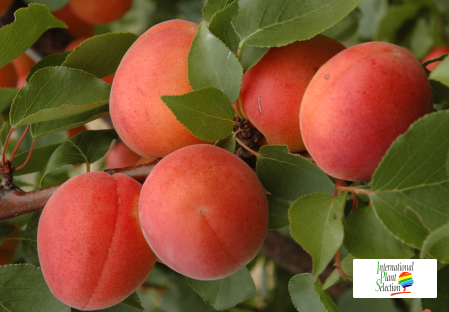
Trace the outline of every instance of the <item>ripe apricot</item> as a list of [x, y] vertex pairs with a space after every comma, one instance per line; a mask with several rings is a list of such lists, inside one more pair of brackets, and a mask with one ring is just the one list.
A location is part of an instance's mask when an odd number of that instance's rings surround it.
[[[18, 240], [5, 240], [0, 246], [0, 265], [4, 265], [11, 264], [13, 260], [14, 256], [15, 253], [18, 247], [20, 241]], [[10, 225], [14, 226], [14, 230], [5, 238], [7, 239], [16, 238], [20, 237], [19, 230], [16, 224], [12, 224]]]
[[71, 10], [69, 5], [67, 5], [62, 8], [56, 11], [52, 12], [55, 17], [60, 20], [67, 24], [68, 28], [67, 30], [72, 36], [77, 37], [90, 37], [94, 35], [94, 26], [83, 21]]
[[77, 309], [86, 310], [104, 309], [120, 302], [132, 293], [144, 280], [154, 265], [156, 258], [143, 237], [138, 217], [138, 201], [141, 185], [136, 181], [122, 174], [110, 175], [104, 172], [95, 172], [79, 175], [67, 181], [54, 193], [47, 203], [40, 218], [37, 235], [39, 259], [44, 277], [52, 293], [62, 302]]
[[17, 84], [17, 75], [13, 65], [9, 63], [4, 66], [0, 68], [0, 87], [6, 87], [15, 88]]
[[13, 59], [12, 64], [15, 68], [18, 80], [17, 83], [17, 88], [22, 88], [26, 83], [26, 79], [30, 70], [36, 63], [25, 53], [24, 53], [18, 57], [14, 60]]
[[[427, 55], [423, 58], [421, 62], [423, 63], [430, 60], [437, 58], [445, 54], [449, 53], [449, 46], [438, 46], [440, 47], [435, 47], [431, 49]], [[442, 62], [440, 61], [427, 65], [426, 68], [430, 71], [432, 71]]]
[[134, 166], [141, 158], [141, 156], [137, 154], [130, 149], [122, 142], [117, 142], [108, 152], [105, 159], [107, 168], [112, 169], [125, 167]]
[[192, 91], [187, 76], [187, 58], [191, 43], [197, 31], [197, 27], [193, 28], [167, 28], [148, 35], [129, 49], [123, 58], [116, 72], [112, 86], [110, 98], [110, 111], [112, 122], [121, 139], [127, 146], [140, 155], [151, 158], [161, 158], [176, 150], [185, 146], [204, 142], [190, 133], [176, 118], [160, 97], [164, 95], [180, 95]]
[[70, 0], [69, 5], [70, 8], [78, 17], [80, 19], [87, 23], [95, 25], [100, 24], [106, 24], [110, 23], [119, 19], [131, 8], [132, 4], [132, 0], [94, 0], [96, 1], [88, 0]]
[[319, 68], [332, 57], [345, 48], [342, 44], [335, 40], [322, 35], [317, 35], [311, 39], [303, 41], [297, 41], [286, 46], [271, 48], [265, 56], [243, 76], [241, 96], [243, 111], [253, 125], [262, 132], [270, 145], [275, 144], [287, 145], [291, 152], [298, 152], [306, 150], [301, 135], [298, 116], [303, 95], [310, 81]]
[[404, 133], [413, 122], [425, 114], [432, 112], [432, 93], [425, 71], [413, 55], [405, 49], [390, 43], [378, 42], [370, 42], [354, 46], [339, 53], [320, 68], [306, 89], [300, 111], [300, 123], [303, 139], [308, 151], [318, 166], [328, 174], [339, 179], [358, 181], [370, 180], [373, 173], [389, 147], [399, 134]]
[[14, 1], [15, 0], [3, 0], [1, 1], [0, 2], [0, 17], [2, 17], [9, 9]]
[[145, 238], [161, 262], [178, 272], [192, 278], [206, 280], [223, 278], [233, 273], [245, 265], [257, 254], [264, 240], [268, 224], [268, 204], [263, 186], [251, 168], [235, 155], [215, 146], [205, 144], [186, 146], [174, 152], [162, 159], [153, 169], [143, 185], [139, 203], [139, 217]]

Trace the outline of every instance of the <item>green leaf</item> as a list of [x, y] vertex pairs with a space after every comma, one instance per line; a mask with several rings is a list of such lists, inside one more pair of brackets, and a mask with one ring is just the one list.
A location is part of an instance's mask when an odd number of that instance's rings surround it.
[[422, 5], [418, 4], [407, 3], [402, 5], [395, 5], [388, 7], [388, 8], [380, 21], [378, 27], [374, 40], [381, 41], [395, 42], [397, 38], [398, 31], [406, 22], [410, 20], [415, 19]]
[[222, 148], [234, 154], [236, 146], [235, 134], [234, 132], [225, 138], [217, 141], [214, 145]]
[[201, 139], [206, 141], [213, 142], [227, 137], [233, 132], [235, 111], [231, 105], [227, 96], [222, 91], [212, 87], [208, 87], [203, 89], [194, 91], [180, 96], [162, 96], [161, 99], [167, 105], [177, 118], [192, 134]]
[[433, 102], [437, 104], [443, 104], [449, 102], [449, 87], [446, 86], [437, 81], [429, 80], [432, 90], [433, 98]]
[[209, 27], [210, 32], [218, 38], [234, 53], [238, 52], [237, 51], [240, 39], [231, 23], [232, 19], [237, 16], [239, 8], [238, 1], [232, 0], [230, 4], [215, 14], [210, 22]]
[[14, 229], [14, 226], [2, 223], [0, 223], [0, 245], [1, 245], [9, 234], [11, 234]]
[[[19, 170], [14, 172], [14, 176], [18, 176], [40, 171], [44, 168], [53, 152], [62, 144], [60, 143], [53, 144], [44, 146], [33, 149], [32, 155], [29, 161], [25, 167]], [[17, 167], [23, 164], [29, 155], [29, 151], [25, 151], [16, 155], [13, 161], [12, 165]]]
[[51, 11], [57, 10], [65, 6], [69, 1], [70, 0], [24, 0], [24, 2], [29, 4], [32, 3], [38, 3], [46, 5], [49, 9]]
[[12, 103], [14, 98], [19, 90], [20, 89], [12, 88], [0, 88], [0, 113], [1, 113]]
[[358, 7], [361, 10], [362, 16], [359, 23], [358, 34], [361, 37], [365, 39], [370, 39], [374, 38], [378, 28], [379, 24], [388, 8], [388, 0], [362, 0]]
[[324, 35], [332, 38], [339, 41], [345, 40], [351, 37], [357, 30], [359, 26], [360, 13], [358, 10], [354, 10], [340, 21], [336, 24], [322, 33]]
[[384, 259], [407, 259], [415, 255], [408, 246], [397, 239], [387, 230], [375, 214], [374, 209], [370, 206], [365, 207], [360, 207], [350, 213], [344, 224], [344, 247], [348, 252], [358, 258], [365, 259], [371, 259], [375, 258]]
[[431, 80], [436, 81], [446, 86], [447, 87], [449, 87], [449, 72], [448, 74], [449, 68], [449, 57], [446, 56], [442, 62], [430, 73], [429, 78]]
[[1, 27], [0, 32], [0, 67], [2, 67], [10, 62], [22, 54], [47, 30], [53, 28], [67, 28], [66, 24], [54, 17], [46, 6], [39, 4], [30, 4], [28, 8], [20, 8], [15, 13], [15, 21], [11, 24]]
[[437, 271], [437, 298], [422, 298], [422, 309], [429, 309], [433, 312], [436, 311], [449, 311], [449, 265]]
[[356, 7], [360, 0], [332, 0], [312, 1], [300, 0], [282, 1], [262, 0], [258, 1], [246, 0], [239, 0], [239, 15], [233, 20], [233, 24], [241, 40], [240, 47], [244, 44], [261, 47], [283, 46], [298, 40], [303, 40], [308, 39], [318, 34], [334, 25], [348, 14]]
[[289, 154], [287, 146], [280, 146], [272, 145], [270, 146], [263, 146], [258, 153], [256, 168], [256, 172], [263, 185], [271, 194], [277, 198], [289, 201], [291, 203], [301, 196], [317, 192], [321, 192], [334, 195], [334, 184], [326, 174], [314, 164], [308, 160], [298, 155]]
[[327, 291], [322, 289], [322, 285], [319, 280], [308, 273], [298, 274], [291, 279], [289, 283], [289, 291], [294, 305], [299, 312], [313, 311], [314, 312], [340, 312], [339, 308], [335, 304], [332, 300]]
[[207, 2], [202, 9], [203, 16], [206, 21], [210, 21], [214, 15], [215, 14], [219, 11], [225, 8], [226, 4], [227, 4], [228, 0], [208, 0]]
[[277, 201], [275, 197], [271, 195], [267, 195], [268, 202], [269, 206], [269, 218], [268, 229], [270, 230], [274, 230], [282, 228], [289, 225], [288, 210], [286, 207]]
[[31, 219], [28, 223], [24, 234], [22, 239], [22, 253], [24, 258], [27, 263], [37, 266], [40, 266], [38, 255], [37, 246], [37, 232], [40, 216], [42, 212], [40, 211], [34, 213]]
[[395, 304], [395, 300], [391, 298], [353, 298], [353, 292], [351, 288], [341, 295], [338, 302], [338, 306], [342, 311], [377, 312], [399, 312], [404, 311], [397, 308]]
[[420, 254], [420, 258], [426, 258], [428, 253], [429, 254], [440, 262], [445, 263], [449, 263], [449, 223], [446, 224], [437, 229], [430, 233], [424, 241]]
[[17, 265], [12, 265], [0, 266], [0, 307], [4, 307], [2, 311], [21, 312], [47, 312], [51, 311], [66, 312], [70, 312], [70, 308], [54, 297], [50, 291], [45, 281], [40, 268], [35, 267], [27, 264], [21, 264]]
[[345, 205], [347, 193], [345, 192], [336, 197], [321, 193], [316, 193], [302, 197], [295, 201], [289, 209], [289, 215], [291, 236], [312, 256], [313, 262], [312, 276], [317, 276], [322, 273], [334, 256], [340, 247], [343, 241], [343, 223], [342, 225], [343, 212]]
[[138, 36], [131, 33], [108, 33], [103, 35], [95, 36], [84, 41], [68, 55], [62, 66], [79, 69], [92, 74], [97, 77], [102, 78], [115, 73], [120, 62], [124, 55], [130, 47], [136, 40]]
[[[353, 275], [353, 260], [356, 259], [353, 255], [349, 254], [342, 260], [341, 261], [341, 267], [346, 275], [352, 277]], [[323, 285], [323, 289], [327, 289], [340, 282], [340, 281], [344, 281], [337, 269], [335, 269], [328, 277]]]
[[449, 111], [441, 111], [424, 116], [410, 126], [407, 132], [396, 139], [390, 147], [380, 164], [374, 173], [372, 178], [370, 199], [376, 213], [384, 225], [392, 234], [413, 247], [419, 248], [430, 232], [449, 222], [449, 181], [446, 169], [446, 161], [449, 148]]
[[66, 52], [54, 54], [47, 56], [42, 59], [31, 68], [26, 79], [27, 83], [30, 80], [34, 73], [40, 69], [47, 67], [61, 66], [63, 64], [67, 57], [71, 52], [72, 51], [68, 51]]
[[0, 147], [3, 147], [6, 140], [8, 134], [11, 128], [10, 125], [9, 121], [7, 121], [3, 123], [1, 128], [0, 131]]
[[241, 61], [244, 71], [245, 72], [246, 72], [259, 61], [260, 61], [263, 56], [268, 52], [269, 48], [261, 48], [249, 46], [244, 45], [246, 46], [243, 46], [240, 54], [239, 59]]
[[228, 309], [249, 298], [255, 295], [256, 289], [254, 282], [247, 268], [243, 267], [235, 273], [225, 278], [217, 280], [207, 281], [195, 280], [187, 277], [187, 282], [204, 300], [208, 304], [213, 306], [217, 310], [223, 310]]
[[51, 156], [46, 167], [41, 180], [41, 184], [47, 174], [50, 172], [67, 165], [73, 165], [85, 163], [90, 164], [95, 162], [104, 156], [109, 149], [113, 141], [119, 137], [115, 131], [116, 130], [88, 130], [77, 134], [60, 145]]
[[79, 114], [107, 104], [109, 99], [110, 87], [111, 86], [90, 74], [77, 69], [71, 69], [63, 67], [51, 67], [42, 69], [35, 73], [30, 81], [19, 92], [12, 105], [10, 115], [10, 122], [13, 127], [17, 127], [21, 125], [64, 118]]
[[43, 122], [37, 123], [31, 125], [31, 133], [34, 139], [36, 139], [43, 136], [57, 131], [68, 130], [87, 123], [96, 119], [100, 118], [109, 114], [109, 105], [104, 105], [92, 110], [70, 117], [66, 118]]
[[232, 104], [236, 101], [240, 92], [240, 88], [242, 81], [243, 69], [235, 55], [217, 38], [209, 32], [203, 21], [199, 27], [188, 54], [188, 76], [191, 87], [195, 90], [201, 89], [207, 87], [214, 87], [224, 92]]

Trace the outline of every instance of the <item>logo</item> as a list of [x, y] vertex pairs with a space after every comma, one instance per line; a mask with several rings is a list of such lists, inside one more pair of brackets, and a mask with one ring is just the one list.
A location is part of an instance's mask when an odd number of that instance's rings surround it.
[[354, 298], [388, 298], [392, 296], [403, 298], [436, 298], [437, 290], [437, 261], [434, 259], [403, 259], [399, 260], [391, 259], [354, 259], [353, 264], [353, 294]]

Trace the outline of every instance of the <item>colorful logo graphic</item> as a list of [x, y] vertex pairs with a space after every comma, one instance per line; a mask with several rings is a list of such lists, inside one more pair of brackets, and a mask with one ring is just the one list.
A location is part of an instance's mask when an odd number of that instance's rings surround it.
[[399, 275], [398, 279], [398, 283], [402, 288], [403, 286], [403, 292], [392, 293], [391, 296], [398, 294], [408, 293], [412, 293], [406, 291], [406, 288], [410, 287], [413, 285], [414, 281], [411, 273], [407, 272], [403, 272]]

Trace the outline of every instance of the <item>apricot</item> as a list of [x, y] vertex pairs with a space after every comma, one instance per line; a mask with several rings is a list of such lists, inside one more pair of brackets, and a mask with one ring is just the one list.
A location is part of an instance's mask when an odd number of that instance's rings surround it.
[[9, 63], [4, 66], [0, 68], [0, 87], [4, 87], [15, 88], [17, 84], [17, 75], [13, 65]]
[[52, 12], [55, 17], [60, 20], [67, 24], [68, 28], [67, 31], [73, 36], [78, 38], [81, 37], [90, 37], [94, 35], [94, 26], [83, 21], [71, 10], [69, 5], [67, 5], [62, 8], [56, 11]]
[[68, 136], [68, 138], [70, 138], [77, 134], [87, 130], [86, 126], [84, 125], [80, 125], [82, 126], [78, 126], [78, 127], [67, 130]]
[[67, 181], [54, 193], [45, 206], [39, 222], [37, 235], [39, 259], [44, 277], [52, 293], [63, 303], [80, 310], [94, 310], [107, 308], [120, 302], [132, 293], [145, 279], [155, 264], [156, 258], [143, 237], [138, 218], [138, 201], [141, 185], [136, 181], [122, 174], [110, 175], [104, 172], [95, 172], [79, 175]]
[[[440, 47], [435, 47], [431, 49], [427, 55], [422, 59], [421, 63], [437, 58], [445, 54], [449, 53], [449, 46], [438, 46]], [[428, 65], [425, 67], [430, 71], [432, 71], [442, 62], [440, 61], [436, 62], [435, 62]]]
[[101, 79], [102, 81], [108, 83], [109, 85], [113, 85], [112, 84], [115, 74], [111, 74], [111, 75], [104, 77]]
[[404, 133], [413, 122], [425, 114], [432, 112], [432, 93], [426, 74], [421, 65], [410, 52], [393, 44], [381, 42], [370, 42], [354, 46], [339, 53], [320, 68], [306, 89], [300, 111], [300, 126], [304, 142], [308, 151], [318, 166], [329, 175], [341, 179], [355, 181], [364, 181], [369, 180], [388, 148], [398, 135]]
[[[14, 256], [19, 244], [19, 240], [13, 239], [11, 238], [16, 238], [20, 237], [19, 229], [18, 228], [16, 224], [12, 224], [10, 225], [14, 226], [14, 230], [7, 236], [5, 241], [0, 245], [0, 265], [4, 265], [11, 264], [13, 260]], [[10, 240], [7, 239], [12, 239]]]
[[335, 40], [322, 35], [317, 35], [311, 39], [303, 41], [297, 41], [286, 46], [271, 48], [264, 57], [243, 76], [241, 95], [243, 111], [250, 121], [265, 137], [270, 145], [276, 144], [287, 145], [290, 152], [298, 152], [306, 150], [301, 135], [298, 116], [303, 95], [310, 81], [319, 68], [332, 57], [345, 48], [342, 44]]
[[2, 17], [9, 9], [14, 1], [15, 0], [3, 0], [1, 1], [0, 2], [0, 17]]
[[22, 88], [26, 83], [26, 79], [28, 75], [30, 70], [36, 63], [36, 62], [31, 59], [26, 53], [24, 53], [18, 57], [14, 60], [12, 61], [12, 65], [13, 65], [16, 71], [18, 81], [16, 87], [18, 88]]
[[176, 150], [185, 146], [205, 142], [194, 136], [176, 118], [160, 97], [164, 95], [180, 95], [192, 91], [187, 77], [187, 58], [191, 43], [197, 31], [197, 27], [185, 29], [181, 28], [167, 28], [148, 35], [139, 42], [131, 47], [124, 56], [116, 72], [111, 90], [110, 101], [110, 113], [113, 124], [122, 141], [135, 152], [143, 156], [151, 158], [161, 158]]
[[172, 19], [174, 20], [170, 20], [159, 23], [155, 25], [150, 28], [144, 33], [132, 44], [135, 45], [149, 35], [150, 35], [165, 29], [193, 29], [196, 31], [197, 27], [198, 29], [198, 24], [189, 21], [178, 19]]
[[125, 167], [134, 166], [141, 158], [141, 156], [137, 154], [130, 149], [122, 142], [118, 142], [107, 152], [105, 161], [107, 168], [112, 169]]
[[203, 144], [182, 148], [163, 158], [153, 169], [143, 185], [139, 203], [139, 216], [144, 236], [161, 262], [178, 272], [189, 277], [202, 280], [211, 280], [225, 277], [235, 272], [246, 264], [256, 255], [263, 243], [268, 224], [268, 204], [263, 186], [251, 168], [235, 155], [215, 146]]
[[78, 18], [89, 24], [97, 25], [98, 24], [106, 24], [110, 23], [119, 19], [131, 8], [132, 4], [132, 0], [94, 0], [96, 1], [88, 0], [70, 0], [69, 5], [70, 9], [78, 16]]

